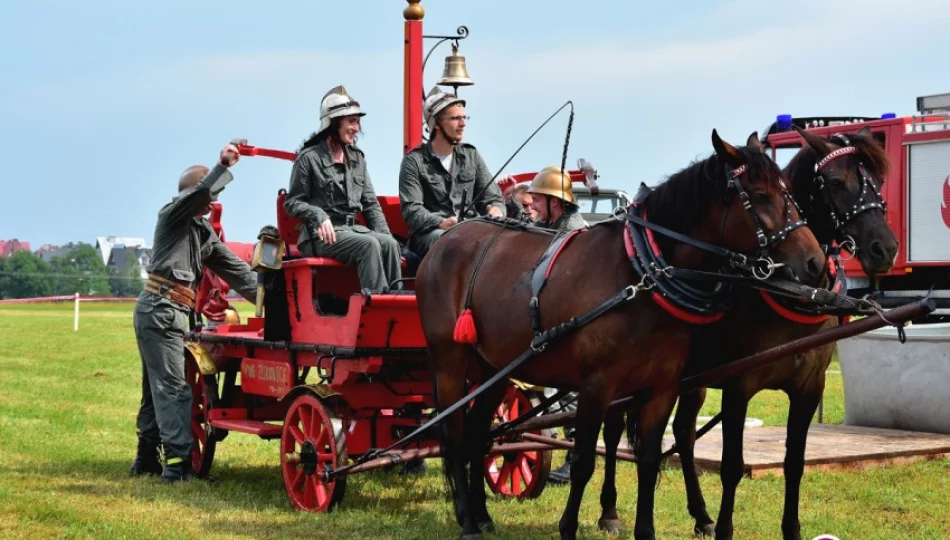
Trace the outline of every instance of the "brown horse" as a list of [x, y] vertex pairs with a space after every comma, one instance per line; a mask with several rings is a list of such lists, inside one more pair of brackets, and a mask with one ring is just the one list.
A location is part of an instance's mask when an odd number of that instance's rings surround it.
[[[673, 429], [687, 491], [688, 509], [695, 522], [695, 533], [728, 540], [733, 537], [733, 514], [736, 490], [744, 469], [742, 449], [744, 423], [749, 400], [762, 389], [783, 390], [790, 399], [784, 469], [786, 486], [782, 530], [784, 539], [801, 539], [798, 506], [808, 429], [824, 390], [826, 369], [831, 361], [835, 345], [829, 344], [796, 356], [780, 360], [717, 386], [722, 389], [722, 417], [723, 441], [721, 477], [723, 492], [718, 522], [714, 525], [707, 512], [697, 477], [693, 452], [696, 436], [696, 419], [705, 398], [705, 389], [681, 396], [674, 421]], [[886, 177], [888, 165], [886, 154], [866, 128], [855, 134], [827, 139], [799, 130], [806, 143], [784, 170], [791, 183], [791, 189], [818, 241], [823, 244], [849, 244], [868, 275], [885, 272], [892, 266], [899, 244], [886, 222], [879, 189]], [[695, 353], [687, 365], [686, 374], [707, 369], [721, 363], [764, 350], [838, 324], [837, 318], [806, 316], [789, 311], [754, 292], [745, 292], [738, 306], [719, 323], [701, 330], [693, 342]]]
[[[653, 505], [663, 430], [679, 393], [682, 371], [691, 352], [692, 325], [661, 307], [663, 299], [643, 291], [588, 324], [568, 333], [510, 374], [523, 381], [578, 392], [576, 446], [569, 499], [559, 524], [561, 538], [575, 538], [582, 494], [594, 468], [596, 442], [609, 401], [638, 391], [649, 398], [637, 414], [638, 489], [636, 538], [654, 538]], [[456, 226], [438, 241], [419, 267], [416, 283], [418, 303], [436, 386], [437, 403], [443, 408], [464, 398], [467, 384], [480, 384], [521, 354], [533, 340], [530, 310], [532, 270], [553, 240], [549, 232], [517, 231], [488, 220], [472, 220]], [[742, 253], [761, 252], [765, 238], [771, 255], [804, 282], [816, 284], [825, 273], [825, 256], [809, 229], [792, 227], [799, 217], [785, 190], [780, 169], [757, 148], [735, 148], [712, 133], [713, 155], [671, 176], [641, 203], [650, 221], [694, 239]], [[564, 246], [540, 297], [540, 324], [548, 329], [585, 313], [641, 281], [624, 247], [628, 243], [625, 219], [599, 223]], [[492, 527], [485, 501], [483, 466], [492, 414], [506, 387], [495, 384], [465, 414], [458, 410], [442, 423], [444, 473], [452, 495], [463, 538], [480, 538], [480, 527]], [[673, 267], [714, 271], [722, 266], [722, 259], [689, 243], [656, 234], [656, 243]], [[478, 340], [473, 344], [454, 340], [456, 322], [464, 308], [471, 308]]]

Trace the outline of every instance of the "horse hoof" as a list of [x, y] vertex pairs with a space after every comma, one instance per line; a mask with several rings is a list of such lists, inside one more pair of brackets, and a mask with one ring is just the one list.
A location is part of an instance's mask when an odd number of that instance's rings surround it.
[[715, 523], [709, 523], [704, 525], [697, 525], [694, 529], [694, 536], [704, 538], [707, 537], [715, 537]]
[[496, 532], [495, 524], [491, 521], [485, 521], [478, 524], [479, 528], [482, 532], [487, 534]]
[[464, 534], [461, 536], [461, 540], [483, 540], [483, 537], [481, 533], [472, 533], [470, 534]]
[[599, 530], [607, 532], [609, 534], [618, 535], [621, 531], [621, 524], [619, 519], [614, 518], [612, 519], [600, 519], [598, 523]]

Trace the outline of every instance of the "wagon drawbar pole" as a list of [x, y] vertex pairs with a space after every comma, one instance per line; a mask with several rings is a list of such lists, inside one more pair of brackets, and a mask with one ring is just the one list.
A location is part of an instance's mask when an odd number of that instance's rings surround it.
[[[921, 300], [872, 316], [833, 328], [820, 331], [810, 336], [798, 339], [753, 355], [742, 358], [693, 376], [683, 378], [680, 394], [686, 393], [713, 385], [753, 370], [785, 357], [803, 352], [823, 345], [864, 333], [892, 324], [902, 324], [914, 318], [931, 313], [936, 309], [936, 301], [932, 298], [928, 297]], [[511, 428], [507, 433], [518, 433], [568, 425], [573, 423], [576, 413], [568, 412], [537, 417]], [[643, 399], [635, 395], [613, 401], [608, 408], [608, 414], [634, 409], [642, 404]], [[502, 435], [493, 431], [491, 436]]]

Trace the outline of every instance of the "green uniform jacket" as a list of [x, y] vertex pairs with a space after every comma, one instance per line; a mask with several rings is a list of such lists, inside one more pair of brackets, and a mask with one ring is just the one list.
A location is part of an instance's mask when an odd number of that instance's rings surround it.
[[[402, 216], [409, 227], [411, 235], [424, 233], [438, 227], [443, 219], [459, 215], [463, 210], [462, 205], [471, 206], [479, 215], [485, 215], [487, 205], [495, 206], [504, 216], [506, 211], [501, 192], [476, 148], [469, 143], [460, 143], [454, 146], [452, 173], [446, 172], [439, 159], [432, 151], [430, 142], [409, 151], [403, 158], [399, 176], [399, 191]], [[472, 207], [473, 198], [479, 193], [478, 198]]]
[[302, 151], [298, 156], [293, 166], [290, 187], [283, 207], [289, 215], [303, 219], [307, 226], [301, 227], [298, 245], [302, 245], [312, 237], [315, 229], [329, 218], [336, 229], [340, 227], [358, 229], [362, 226], [347, 227], [347, 217], [354, 218], [357, 212], [362, 212], [363, 217], [370, 229], [378, 233], [391, 234], [368, 173], [364, 153], [356, 147], [347, 146], [345, 150], [346, 163], [334, 163], [326, 142], [321, 142]]
[[[159, 212], [154, 236], [152, 256], [146, 271], [182, 284], [194, 290], [201, 282], [205, 264], [245, 298], [254, 301], [256, 294], [256, 275], [249, 266], [226, 247], [219, 239], [206, 219], [197, 216], [211, 201], [211, 186], [223, 177], [232, 175], [227, 168], [219, 164], [191, 190], [184, 192], [162, 208]], [[140, 301], [147, 297], [154, 302], [170, 302], [152, 294], [143, 292]]]

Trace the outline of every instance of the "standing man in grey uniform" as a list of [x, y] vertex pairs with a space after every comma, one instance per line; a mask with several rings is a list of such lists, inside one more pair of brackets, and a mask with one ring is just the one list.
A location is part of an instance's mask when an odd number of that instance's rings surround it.
[[[365, 115], [358, 102], [350, 97], [343, 86], [337, 86], [325, 94], [321, 104], [319, 128], [302, 146], [295, 161], [284, 209], [290, 215], [303, 219], [298, 241], [298, 248], [304, 256], [325, 256], [356, 266], [362, 288], [381, 292], [397, 285], [401, 275], [400, 247], [391, 234], [367, 171], [365, 156], [354, 144], [361, 129], [361, 117]], [[356, 224], [355, 217], [359, 211], [369, 227]]]
[[465, 114], [465, 101], [452, 94], [448, 94], [435, 87], [424, 102], [424, 117], [431, 136], [430, 141], [408, 152], [403, 158], [399, 176], [399, 188], [401, 212], [410, 230], [409, 249], [422, 258], [439, 237], [458, 222], [460, 213], [471, 205], [478, 214], [486, 214], [501, 218], [505, 216], [505, 208], [500, 189], [494, 181], [481, 156], [473, 145], [461, 142], [468, 118]]
[[[532, 206], [538, 217], [537, 226], [557, 230], [559, 235], [588, 227], [579, 212], [572, 189], [572, 183], [569, 175], [563, 173], [559, 167], [550, 166], [545, 168], [536, 175], [527, 191], [532, 197]], [[575, 412], [577, 407], [577, 394], [572, 392], [561, 398], [558, 402], [551, 405], [546, 412], [551, 414], [561, 412]], [[570, 464], [573, 454], [568, 450], [565, 464], [550, 472], [549, 480], [557, 484], [565, 484], [570, 482]], [[565, 440], [574, 442], [575, 426], [564, 427]], [[553, 388], [545, 388], [544, 395], [549, 398], [558, 391]]]
[[[256, 274], [221, 242], [204, 216], [211, 211], [210, 204], [234, 177], [227, 169], [239, 160], [238, 148], [229, 144], [222, 150], [218, 164], [211, 170], [201, 164], [187, 168], [179, 179], [179, 195], [159, 211], [154, 237], [152, 261], [147, 269], [149, 277], [135, 307], [133, 322], [142, 363], [142, 398], [137, 420], [138, 444], [137, 455], [130, 471], [131, 475], [160, 474], [163, 484], [188, 479], [193, 439], [191, 431], [192, 392], [185, 375], [184, 334], [187, 330], [189, 314], [194, 307], [195, 291], [201, 282], [205, 264], [245, 298], [254, 302], [256, 294]], [[158, 444], [164, 444], [166, 461], [163, 469], [158, 456]]]

